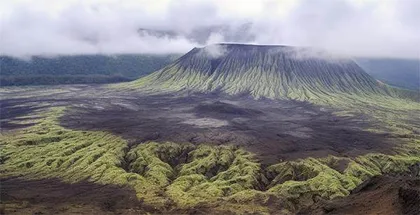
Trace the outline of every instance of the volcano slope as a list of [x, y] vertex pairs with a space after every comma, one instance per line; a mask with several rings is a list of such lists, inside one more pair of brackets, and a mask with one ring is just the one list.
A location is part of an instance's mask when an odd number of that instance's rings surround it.
[[134, 82], [127, 86], [138, 87], [145, 87], [154, 89], [175, 91], [186, 90], [197, 92], [211, 92], [220, 91], [232, 95], [249, 94], [256, 98], [262, 97], [276, 99], [284, 98], [305, 101], [328, 99], [332, 96], [347, 95], [367, 96], [378, 95], [390, 95], [396, 97], [407, 97], [406, 93], [418, 100], [418, 96], [414, 92], [399, 90], [381, 84], [370, 76], [351, 59], [335, 57], [323, 51], [309, 48], [300, 48], [285, 46], [268, 46], [236, 44], [218, 44], [200, 48], [195, 48], [172, 64], [144, 78]]
[[[251, 213], [264, 214], [327, 213], [332, 211], [322, 209], [353, 202], [359, 196], [366, 199], [366, 194], [355, 195], [373, 176], [386, 175], [384, 183], [396, 181], [387, 177], [419, 177], [412, 169], [420, 164], [420, 105], [416, 98], [416, 93], [392, 88], [375, 81], [349, 59], [332, 59], [324, 54], [315, 58], [314, 52], [290, 47], [231, 45], [222, 45], [193, 50], [170, 65], [144, 78], [127, 84], [107, 86], [71, 86], [12, 88], [1, 88], [1, 150], [2, 210], [6, 213], [67, 213], [104, 214], [108, 213], [237, 214]], [[416, 189], [401, 189], [401, 196], [416, 196]], [[378, 196], [397, 187], [375, 191]], [[350, 210], [341, 213], [359, 213], [367, 210]], [[406, 212], [395, 207], [396, 214]], [[333, 206], [322, 204], [331, 200]], [[380, 177], [373, 180], [378, 185]], [[28, 185], [37, 187], [29, 190]]]

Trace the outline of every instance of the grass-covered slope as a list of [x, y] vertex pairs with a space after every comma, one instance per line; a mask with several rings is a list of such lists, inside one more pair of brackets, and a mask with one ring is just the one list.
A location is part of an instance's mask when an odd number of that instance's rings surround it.
[[287, 98], [303, 100], [314, 99], [335, 94], [348, 94], [361, 96], [374, 94], [385, 95], [400, 95], [399, 90], [392, 89], [378, 82], [370, 76], [351, 59], [335, 58], [322, 51], [313, 50], [309, 48], [300, 48], [284, 46], [269, 46], [234, 44], [218, 44], [200, 48], [195, 48], [171, 64], [156, 72], [143, 78], [125, 85], [129, 87], [144, 87], [153, 89], [174, 91], [187, 90], [203, 92], [221, 91], [230, 94], [237, 94], [248, 93], [257, 98], [261, 97], [274, 98]]
[[57, 178], [67, 183], [87, 181], [98, 184], [111, 184], [134, 189], [141, 206], [156, 213], [193, 213], [197, 210], [218, 214], [232, 213], [239, 214], [247, 213], [266, 214], [287, 214], [297, 212], [301, 208], [312, 204], [320, 198], [331, 199], [348, 195], [350, 191], [365, 180], [375, 175], [386, 174], [396, 174], [410, 171], [410, 166], [420, 162], [420, 144], [418, 134], [406, 128], [397, 134], [407, 132], [411, 134], [405, 139], [407, 143], [397, 150], [395, 155], [372, 153], [352, 158], [331, 156], [320, 158], [309, 158], [277, 163], [269, 166], [261, 164], [253, 154], [235, 146], [196, 145], [187, 143], [157, 143], [153, 142], [132, 144], [128, 144], [126, 140], [106, 132], [94, 131], [80, 131], [67, 129], [60, 126], [57, 120], [63, 110], [58, 107], [46, 112], [42, 112], [16, 119], [16, 123], [36, 123], [30, 127], [1, 134], [0, 143], [1, 150], [0, 165], [1, 178], [15, 177], [21, 180], [46, 179]]
[[385, 83], [395, 86], [399, 87], [413, 90], [420, 91], [420, 59], [403, 59], [381, 58], [357, 58], [356, 60], [357, 64], [361, 66], [366, 72], [375, 78]]
[[22, 85], [42, 85], [67, 84], [109, 83], [127, 81], [133, 80], [151, 73], [173, 62], [179, 56], [170, 54], [164, 55], [128, 54], [123, 55], [110, 56], [102, 55], [86, 55], [64, 56], [47, 57], [35, 56], [28, 60], [24, 60], [5, 56], [0, 56], [0, 80], [1, 86]]

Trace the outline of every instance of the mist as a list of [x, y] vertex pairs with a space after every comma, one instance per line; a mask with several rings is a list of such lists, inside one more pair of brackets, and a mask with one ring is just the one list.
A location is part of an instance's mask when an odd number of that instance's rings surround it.
[[[340, 55], [361, 57], [419, 58], [420, 52], [420, 1], [410, 0], [333, 0], [285, 0], [281, 1], [267, 0], [260, 1], [254, 0], [245, 1], [235, 0], [226, 2], [222, 0], [166, 0], [162, 1], [144, 0], [108, 0], [104, 1], [90, 0], [86, 1], [74, 0], [65, 0], [61, 1], [47, 0], [33, 1], [17, 0], [15, 1], [0, 1], [0, 55], [5, 55], [23, 58], [37, 55], [52, 56], [59, 55], [102, 54], [109, 55], [142, 53], [151, 54], [184, 53], [195, 47], [202, 47], [213, 43], [230, 42], [260, 44], [287, 45], [303, 47], [316, 47]], [[218, 55], [220, 50], [210, 50], [210, 55]]]

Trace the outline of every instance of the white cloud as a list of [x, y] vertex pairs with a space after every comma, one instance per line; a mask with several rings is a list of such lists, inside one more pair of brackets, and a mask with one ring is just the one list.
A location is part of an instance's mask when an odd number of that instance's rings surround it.
[[[185, 52], [194, 47], [202, 45], [185, 36], [197, 29], [215, 26], [230, 26], [233, 31], [238, 30], [245, 23], [253, 23], [250, 27], [228, 38], [219, 32], [213, 32], [207, 38], [207, 43], [224, 42], [235, 42], [235, 38], [243, 36], [242, 41], [258, 44], [282, 44], [298, 46], [315, 46], [345, 55], [389, 57], [418, 57], [420, 52], [420, 1], [414, 0], [228, 0], [59, 0], [0, 0], [0, 54], [19, 56], [94, 53], [116, 54], [121, 53], [150, 53]], [[138, 35], [139, 28], [178, 32], [178, 36], [168, 36], [158, 37], [151, 35]]]
[[225, 46], [218, 45], [216, 44], [211, 44], [213, 45], [209, 45], [204, 48], [203, 49], [204, 53], [211, 58], [218, 58], [224, 56], [227, 51], [225, 47]]

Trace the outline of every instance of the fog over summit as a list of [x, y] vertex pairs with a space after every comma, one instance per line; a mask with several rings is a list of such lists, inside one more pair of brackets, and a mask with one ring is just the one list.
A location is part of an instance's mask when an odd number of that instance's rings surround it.
[[229, 1], [219, 0], [165, 0], [161, 1], [143, 0], [107, 0], [103, 1], [91, 0], [84, 1], [76, 0], [68, 0], [58, 1], [48, 0], [32, 1], [26, 0], [0, 1], [0, 54], [21, 57], [36, 55], [112, 54], [131, 53], [184, 53], [193, 48], [215, 43], [230, 42], [261, 44], [280, 44], [296, 46], [309, 46], [322, 48], [334, 53], [362, 57], [379, 57], [418, 58], [420, 43], [420, 16], [417, 12], [420, 8], [420, 1], [412, 0], [364, 0], [284, 0], [280, 1], [268, 0]]

